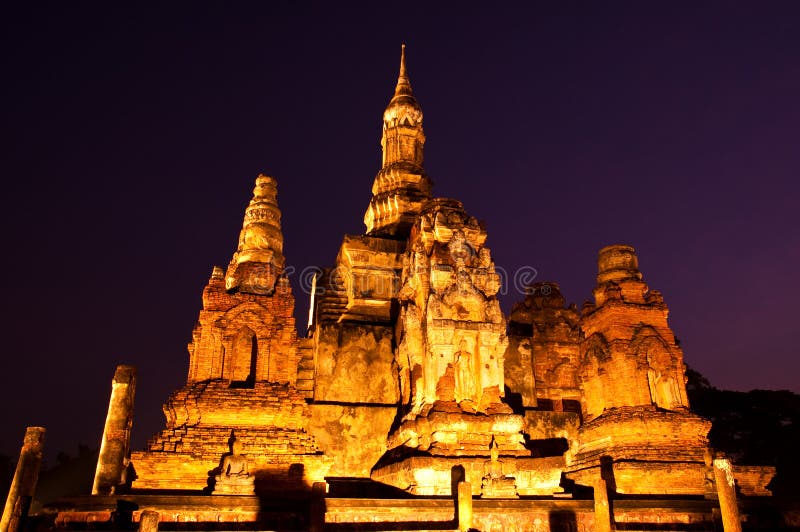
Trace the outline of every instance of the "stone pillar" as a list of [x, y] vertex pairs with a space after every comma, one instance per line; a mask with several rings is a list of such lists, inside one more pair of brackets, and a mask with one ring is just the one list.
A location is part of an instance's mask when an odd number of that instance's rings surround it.
[[112, 383], [112, 389], [92, 491], [92, 495], [105, 495], [112, 494], [118, 486], [124, 482], [124, 475], [128, 462], [131, 430], [133, 421], [133, 409], [136, 379], [136, 368], [128, 365], [118, 365]]
[[314, 482], [312, 486], [310, 514], [309, 532], [323, 532], [325, 524], [325, 516], [326, 512], [325, 499], [327, 491], [327, 482]]
[[721, 513], [724, 532], [741, 532], [741, 521], [737, 502], [734, 478], [730, 461], [724, 458], [714, 458], [713, 463], [714, 473]]
[[160, 516], [159, 512], [151, 510], [143, 510], [140, 515], [139, 528], [139, 532], [157, 532], [160, 520]]
[[704, 498], [711, 500], [718, 500], [718, 497], [716, 487], [715, 474], [713, 465], [714, 455], [713, 450], [708, 446], [704, 451]]
[[471, 483], [464, 481], [459, 481], [457, 487], [457, 518], [459, 530], [461, 532], [465, 532], [472, 528], [472, 524], [473, 504]]
[[611, 516], [606, 479], [601, 478], [596, 479], [594, 487], [594, 515], [595, 523], [594, 530], [597, 532], [609, 532], [613, 530]]
[[17, 466], [8, 494], [5, 507], [0, 524], [0, 532], [17, 532], [23, 529], [35, 490], [41, 464], [45, 433], [45, 429], [41, 427], [27, 427]]

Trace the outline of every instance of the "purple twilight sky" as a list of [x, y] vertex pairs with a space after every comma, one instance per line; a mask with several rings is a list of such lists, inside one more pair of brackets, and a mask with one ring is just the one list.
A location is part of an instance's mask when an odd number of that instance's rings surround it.
[[[344, 233], [363, 233], [362, 219], [380, 160], [380, 118], [395, 85], [401, 41], [406, 43], [411, 82], [425, 113], [426, 163], [436, 195], [461, 199], [470, 213], [486, 221], [494, 260], [507, 271], [535, 267], [538, 280], [557, 280], [568, 299], [579, 304], [592, 294], [598, 248], [615, 242], [635, 245], [646, 282], [663, 292], [687, 361], [720, 388], [800, 389], [800, 354], [793, 339], [800, 294], [800, 234], [797, 211], [800, 171], [800, 2], [657, 2], [535, 3], [524, 8], [408, 7], [386, 3], [383, 10], [348, 11], [340, 7], [264, 3], [170, 3], [145, 9], [138, 4], [53, 2], [6, 6], [2, 19], [3, 169], [2, 245], [8, 280], [2, 325], [4, 371], [0, 374], [1, 452], [16, 456], [26, 424], [47, 426], [49, 453], [99, 443], [115, 364], [126, 362], [139, 367], [134, 444], [138, 449], [164, 424], [159, 404], [186, 379], [188, 341], [200, 307], [200, 294], [213, 266], [228, 264], [256, 175], [262, 171], [278, 178], [287, 262], [296, 269], [332, 265]], [[301, 333], [309, 300], [293, 275]], [[511, 286], [501, 300], [506, 311], [523, 296]]]

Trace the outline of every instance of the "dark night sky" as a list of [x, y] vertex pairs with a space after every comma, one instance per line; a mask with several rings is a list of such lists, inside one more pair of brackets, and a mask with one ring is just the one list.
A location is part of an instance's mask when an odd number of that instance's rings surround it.
[[[414, 8], [392, 2], [381, 12], [269, 4], [172, 4], [144, 9], [138, 5], [59, 3], [5, 7], [2, 19], [2, 156], [4, 188], [2, 245], [6, 276], [0, 392], [1, 452], [16, 456], [26, 424], [47, 426], [50, 452], [73, 450], [79, 442], [98, 446], [115, 364], [127, 362], [139, 367], [135, 447], [164, 425], [159, 404], [185, 380], [190, 333], [200, 307], [200, 294], [214, 264], [228, 264], [256, 175], [263, 170], [278, 178], [287, 262], [296, 268], [332, 264], [344, 233], [359, 233], [379, 159], [380, 116], [395, 87], [400, 42], [407, 42], [410, 78], [425, 112], [426, 167], [435, 184], [434, 194], [461, 199], [470, 213], [486, 221], [496, 264], [511, 272], [525, 265], [537, 268], [539, 280], [558, 280], [568, 299], [579, 304], [592, 293], [598, 248], [615, 242], [635, 245], [646, 282], [663, 292], [688, 362], [720, 387], [800, 390], [800, 356], [794, 337], [800, 290], [800, 244], [796, 208], [800, 186], [800, 3], [604, 2], [585, 4], [541, 3], [521, 9]], [[307, 300], [294, 276], [299, 318], [306, 315]], [[506, 310], [521, 297], [513, 288], [501, 299]]]

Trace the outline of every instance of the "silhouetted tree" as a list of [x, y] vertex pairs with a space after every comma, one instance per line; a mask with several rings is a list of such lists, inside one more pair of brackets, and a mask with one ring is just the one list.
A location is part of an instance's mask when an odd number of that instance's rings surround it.
[[90, 495], [99, 451], [82, 444], [78, 444], [78, 455], [74, 457], [64, 451], [58, 452], [55, 466], [45, 468], [41, 471], [37, 486], [35, 498], [31, 511], [37, 511], [44, 505], [66, 496], [85, 495]]
[[747, 392], [720, 390], [712, 386], [708, 380], [695, 370], [687, 368], [687, 389], [692, 410], [714, 422], [709, 437], [713, 447], [728, 454], [735, 463], [758, 465], [772, 465], [777, 467], [777, 473], [770, 487], [776, 496], [790, 497], [800, 495], [800, 487], [795, 480], [800, 474], [800, 460], [796, 451], [800, 446], [800, 395], [784, 390], [754, 390]]

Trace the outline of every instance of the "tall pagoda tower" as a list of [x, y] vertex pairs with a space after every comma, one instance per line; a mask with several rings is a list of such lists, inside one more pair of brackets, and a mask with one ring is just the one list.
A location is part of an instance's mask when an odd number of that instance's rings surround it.
[[382, 166], [375, 178], [372, 190], [373, 195], [364, 218], [368, 235], [406, 238], [423, 204], [431, 196], [431, 182], [423, 169], [423, 151], [425, 140], [422, 109], [414, 95], [406, 68], [405, 45], [402, 45], [400, 68], [394, 94], [383, 114], [381, 145], [382, 149]]

